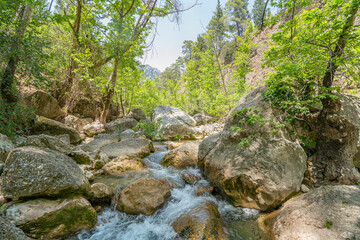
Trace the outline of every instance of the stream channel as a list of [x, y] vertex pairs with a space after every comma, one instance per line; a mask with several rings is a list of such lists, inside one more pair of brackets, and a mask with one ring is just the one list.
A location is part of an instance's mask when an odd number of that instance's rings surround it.
[[[116, 193], [115, 196], [130, 183], [141, 177], [148, 176], [158, 179], [166, 179], [175, 186], [171, 191], [171, 196], [165, 204], [151, 216], [146, 216], [142, 215], [136, 216], [125, 214], [114, 209], [116, 202], [113, 202], [111, 207], [106, 207], [103, 212], [98, 215], [98, 221], [96, 226], [92, 230], [80, 232], [76, 237], [81, 240], [166, 240], [179, 239], [171, 225], [178, 217], [206, 201], [210, 201], [216, 204], [220, 214], [224, 220], [226, 225], [225, 231], [228, 235], [229, 239], [240, 240], [267, 240], [265, 236], [257, 227], [256, 220], [260, 213], [256, 210], [241, 208], [237, 208], [219, 197], [206, 193], [200, 196], [196, 194], [198, 185], [207, 186], [211, 185], [206, 181], [198, 168], [189, 168], [185, 170], [179, 170], [171, 167], [167, 168], [159, 164], [161, 160], [168, 152], [166, 146], [159, 142], [154, 143], [156, 151], [143, 159], [150, 171], [150, 173], [133, 176], [121, 177], [107, 177], [103, 176], [95, 178], [95, 182], [101, 182], [112, 187]], [[185, 183], [181, 175], [183, 172], [189, 172], [202, 178], [197, 184], [190, 185]]]

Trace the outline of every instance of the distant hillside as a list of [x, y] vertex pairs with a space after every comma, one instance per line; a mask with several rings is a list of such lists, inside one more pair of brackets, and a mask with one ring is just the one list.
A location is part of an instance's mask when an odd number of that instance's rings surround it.
[[145, 65], [141, 65], [139, 68], [144, 71], [143, 74], [143, 76], [149, 79], [154, 80], [155, 80], [160, 76], [161, 72], [160, 70], [151, 66], [147, 64]]

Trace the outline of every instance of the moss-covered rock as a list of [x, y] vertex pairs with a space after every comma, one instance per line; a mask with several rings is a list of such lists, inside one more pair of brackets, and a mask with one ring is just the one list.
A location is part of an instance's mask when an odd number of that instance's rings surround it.
[[85, 198], [78, 197], [68, 199], [56, 200], [38, 199], [12, 205], [7, 211], [7, 216], [15, 225], [23, 230], [27, 236], [37, 239], [48, 240], [62, 239], [63, 238], [84, 229], [90, 230], [96, 223], [97, 216], [96, 212], [91, 205]]

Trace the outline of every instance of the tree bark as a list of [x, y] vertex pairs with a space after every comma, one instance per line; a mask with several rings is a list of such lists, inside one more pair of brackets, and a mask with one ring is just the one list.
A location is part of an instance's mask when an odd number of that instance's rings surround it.
[[26, 29], [27, 25], [30, 20], [32, 11], [30, 5], [20, 5], [17, 15], [19, 22], [18, 26], [15, 33], [15, 38], [10, 50], [9, 50], [12, 54], [5, 69], [0, 86], [2, 98], [8, 103], [13, 103], [18, 101], [16, 90], [15, 85], [14, 87], [15, 81], [15, 74], [16, 70], [19, 60], [20, 56], [19, 51], [21, 49], [22, 37]]

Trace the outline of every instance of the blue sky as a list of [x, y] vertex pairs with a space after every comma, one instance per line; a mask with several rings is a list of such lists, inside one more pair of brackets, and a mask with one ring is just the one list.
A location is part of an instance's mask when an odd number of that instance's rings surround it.
[[[162, 71], [176, 61], [176, 60], [181, 54], [181, 49], [183, 41], [188, 40], [195, 40], [199, 34], [203, 33], [212, 16], [217, 4], [217, 0], [199, 0], [200, 5], [197, 6], [183, 13], [182, 12], [181, 21], [179, 25], [170, 21], [168, 18], [160, 19], [157, 26], [157, 34], [151, 50], [144, 56], [143, 63], [157, 68]], [[196, 0], [182, 0], [185, 7], [190, 5]], [[249, 11], [251, 8], [254, 0], [249, 0]], [[223, 7], [227, 1], [227, 0], [221, 0], [220, 2]]]

